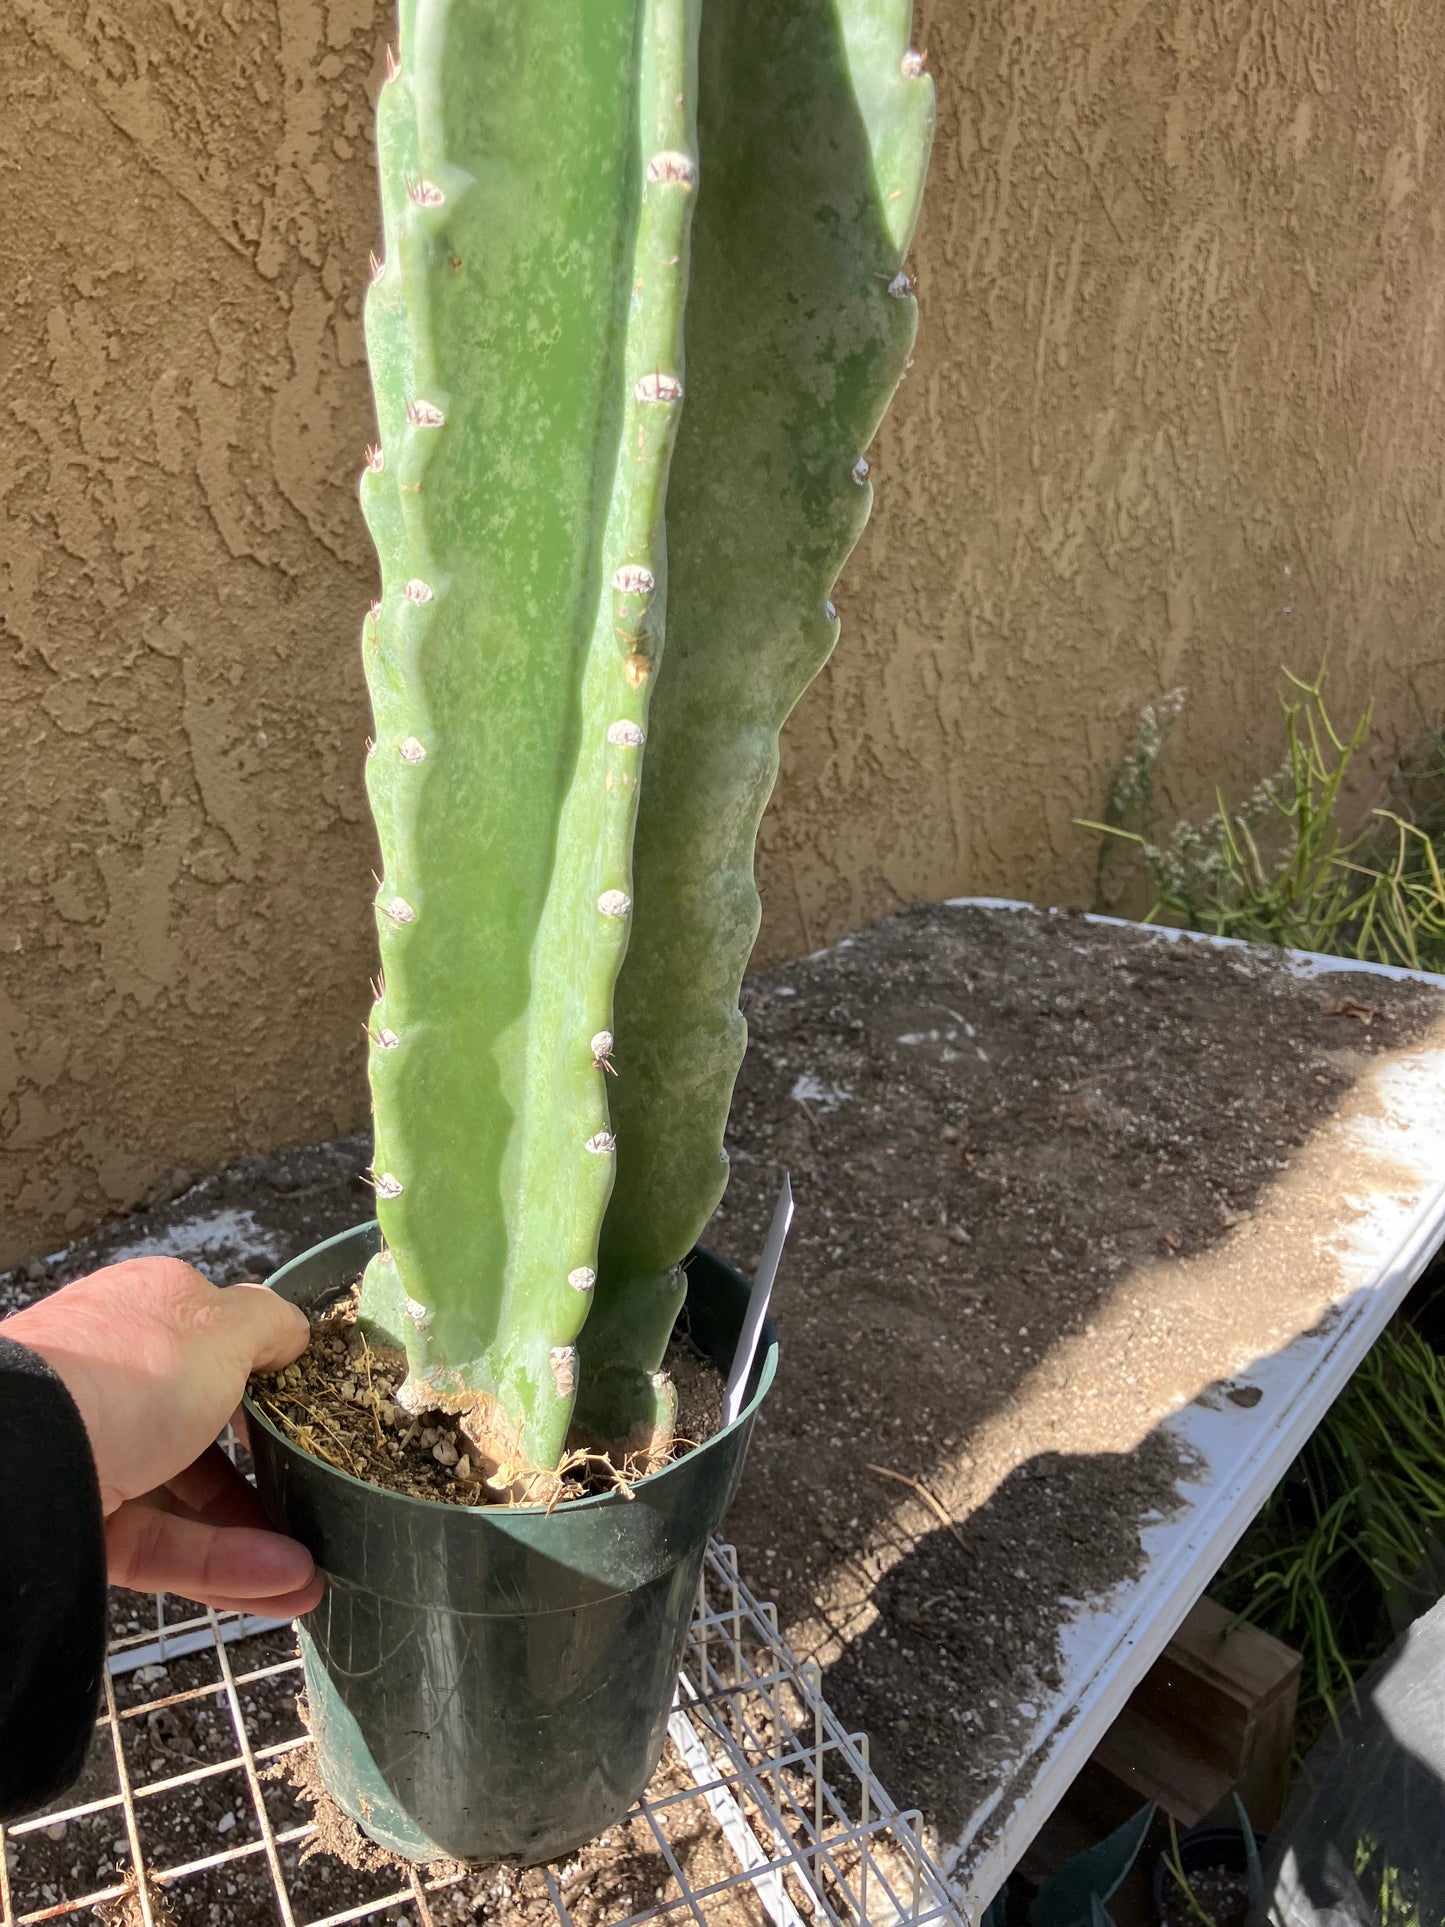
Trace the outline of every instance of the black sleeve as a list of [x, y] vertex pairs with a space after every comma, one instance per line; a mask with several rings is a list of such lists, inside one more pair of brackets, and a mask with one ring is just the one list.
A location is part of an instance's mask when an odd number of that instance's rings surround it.
[[0, 1823], [42, 1806], [70, 1785], [81, 1769], [97, 1713], [106, 1636], [106, 1581], [103, 1523], [97, 1475], [83, 1421], [65, 1386], [38, 1354], [0, 1335]]

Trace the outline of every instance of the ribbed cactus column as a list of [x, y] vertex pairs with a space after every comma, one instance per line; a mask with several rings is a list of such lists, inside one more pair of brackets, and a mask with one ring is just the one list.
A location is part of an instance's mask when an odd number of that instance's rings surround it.
[[[412, 1401], [456, 1409], [498, 1487], [555, 1466], [564, 1449], [578, 1376], [575, 1342], [592, 1301], [599, 1228], [615, 1172], [606, 1098], [613, 989], [633, 917], [630, 851], [666, 590], [663, 498], [683, 389], [682, 330], [695, 160], [696, 0], [403, 0], [400, 39], [377, 110], [385, 247], [367, 302], [367, 337], [381, 438], [363, 477], [363, 506], [381, 559], [384, 593], [365, 625], [364, 655], [376, 723], [367, 779], [385, 864], [377, 901], [383, 974], [370, 1026], [377, 1204], [387, 1246], [365, 1280], [363, 1314], [407, 1350]], [[648, 1376], [645, 1406], [665, 1413], [668, 1393]]]
[[677, 1305], [673, 1269], [696, 1241], [724, 1188], [723, 1135], [746, 1036], [737, 994], [759, 921], [752, 860], [757, 827], [776, 778], [779, 728], [830, 652], [839, 628], [829, 593], [867, 518], [871, 496], [865, 452], [903, 371], [917, 320], [904, 263], [919, 208], [932, 131], [932, 86], [909, 43], [909, 0], [707, 0], [699, 56], [699, 146], [702, 171], [688, 311], [689, 390], [668, 493], [669, 650], [656, 701], [635, 853], [635, 929], [616, 999], [618, 1181], [606, 1217], [595, 1309], [582, 1337], [582, 1413], [590, 1430], [615, 1438], [648, 1422], [652, 1373], [662, 1356]]

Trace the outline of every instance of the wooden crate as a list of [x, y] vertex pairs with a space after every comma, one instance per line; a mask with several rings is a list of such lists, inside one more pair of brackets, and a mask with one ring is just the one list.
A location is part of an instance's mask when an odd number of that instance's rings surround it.
[[1302, 1657], [1296, 1651], [1247, 1624], [1229, 1632], [1231, 1613], [1207, 1596], [1199, 1602], [1142, 1682], [1024, 1858], [1019, 1871], [1039, 1883], [1073, 1853], [1097, 1840], [1151, 1799], [1183, 1828], [1213, 1816], [1234, 1825], [1231, 1795], [1237, 1790], [1256, 1827], [1265, 1832], [1278, 1817], [1287, 1784]]
[[1265, 1832], [1278, 1817], [1286, 1790], [1301, 1666], [1300, 1654], [1257, 1628], [1243, 1624], [1230, 1631], [1231, 1613], [1207, 1596], [1197, 1604], [1094, 1753], [1091, 1763], [1130, 1790], [1137, 1803], [1152, 1798], [1184, 1825], [1196, 1824], [1237, 1790], [1256, 1826]]

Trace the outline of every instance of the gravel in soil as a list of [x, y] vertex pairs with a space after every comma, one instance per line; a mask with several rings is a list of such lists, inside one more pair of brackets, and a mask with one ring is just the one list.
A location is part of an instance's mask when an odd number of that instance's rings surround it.
[[[278, 1374], [257, 1375], [250, 1385], [251, 1396], [270, 1423], [307, 1452], [371, 1484], [428, 1501], [474, 1507], [506, 1502], [483, 1476], [454, 1415], [434, 1409], [409, 1411], [397, 1401], [408, 1368], [400, 1352], [373, 1349], [358, 1324], [359, 1282], [313, 1319], [313, 1336], [305, 1353]], [[663, 1366], [672, 1375], [678, 1398], [675, 1437], [666, 1455], [652, 1463], [630, 1458], [618, 1463], [604, 1453], [580, 1449], [570, 1452], [557, 1473], [544, 1473], [514, 1494], [518, 1500], [553, 1504], [612, 1490], [629, 1492], [635, 1480], [710, 1439], [720, 1427], [724, 1385], [716, 1369], [680, 1331], [671, 1339]]]
[[[755, 1263], [784, 1169], [792, 1173], [799, 1209], [775, 1297], [783, 1360], [729, 1525], [751, 1584], [776, 1602], [793, 1647], [826, 1665], [826, 1694], [848, 1723], [871, 1733], [878, 1775], [900, 1806], [919, 1805], [935, 1843], [946, 1842], [1024, 1753], [1075, 1601], [1104, 1599], [1139, 1569], [1141, 1527], [1168, 1513], [1189, 1470], [1162, 1421], [1193, 1399], [1256, 1404], [1249, 1364], [1329, 1317], [1343, 1262], [1317, 1230], [1349, 1218], [1339, 1199], [1360, 1174], [1339, 1156], [1340, 1126], [1372, 1113], [1367, 1073], [1441, 1021], [1440, 997], [1407, 983], [1299, 978], [1278, 962], [1064, 918], [938, 906], [900, 913], [828, 952], [754, 976], [744, 990], [752, 1039], [729, 1131], [733, 1181], [706, 1241], [745, 1270]], [[366, 1141], [357, 1138], [237, 1164], [1, 1284], [6, 1308], [122, 1253], [159, 1246], [193, 1258], [219, 1279], [256, 1274], [368, 1214]]]

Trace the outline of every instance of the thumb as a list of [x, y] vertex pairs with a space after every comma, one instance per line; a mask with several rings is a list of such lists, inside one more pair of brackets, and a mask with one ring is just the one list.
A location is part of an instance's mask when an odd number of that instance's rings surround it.
[[306, 1349], [312, 1330], [304, 1313], [264, 1284], [238, 1283], [225, 1288], [221, 1294], [222, 1318], [247, 1362], [247, 1371], [275, 1371], [289, 1364]]
[[219, 1527], [179, 1516], [140, 1499], [123, 1504], [106, 1522], [106, 1548], [111, 1583], [146, 1592], [164, 1591], [222, 1609], [264, 1611], [287, 1617], [314, 1609], [324, 1585], [309, 1553], [296, 1542], [268, 1531], [243, 1527]]

